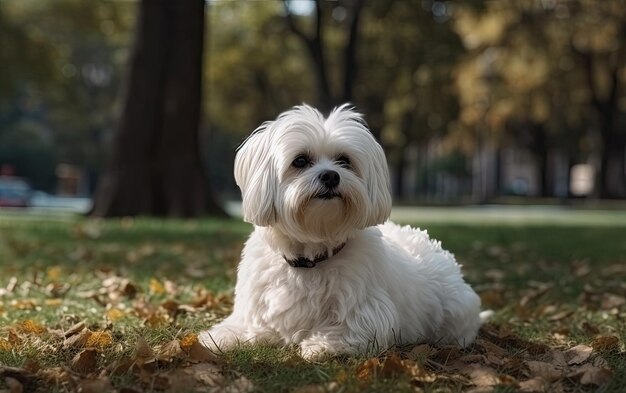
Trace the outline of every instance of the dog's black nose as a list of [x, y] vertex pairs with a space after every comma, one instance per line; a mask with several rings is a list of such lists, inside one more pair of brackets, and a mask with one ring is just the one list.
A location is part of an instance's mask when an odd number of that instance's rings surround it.
[[329, 189], [336, 187], [339, 183], [340, 181], [340, 177], [338, 173], [336, 171], [332, 170], [324, 170], [324, 171], [320, 173], [318, 177], [321, 182], [325, 186]]

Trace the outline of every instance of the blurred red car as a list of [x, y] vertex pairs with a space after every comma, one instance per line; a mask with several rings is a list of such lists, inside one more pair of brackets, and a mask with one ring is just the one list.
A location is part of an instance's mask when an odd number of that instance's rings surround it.
[[32, 189], [28, 183], [28, 182], [18, 177], [8, 176], [0, 176], [0, 207], [28, 207], [30, 204], [30, 199], [32, 195]]

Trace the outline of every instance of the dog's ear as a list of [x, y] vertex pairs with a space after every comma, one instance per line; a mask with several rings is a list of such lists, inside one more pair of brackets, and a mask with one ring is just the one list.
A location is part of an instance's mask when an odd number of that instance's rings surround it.
[[370, 134], [372, 141], [371, 148], [369, 152], [368, 169], [369, 173], [366, 177], [367, 181], [367, 190], [371, 205], [371, 209], [368, 218], [367, 226], [371, 226], [381, 224], [388, 220], [391, 212], [392, 200], [390, 189], [390, 184], [389, 171], [385, 155], [381, 146], [375, 141], [374, 137]]
[[275, 168], [271, 151], [269, 132], [265, 130], [272, 124], [268, 121], [254, 131], [243, 143], [239, 148], [235, 157], [234, 172], [235, 179], [242, 192], [242, 207], [244, 221], [260, 226], [268, 226], [274, 224], [276, 219], [276, 211], [274, 203], [278, 187]]

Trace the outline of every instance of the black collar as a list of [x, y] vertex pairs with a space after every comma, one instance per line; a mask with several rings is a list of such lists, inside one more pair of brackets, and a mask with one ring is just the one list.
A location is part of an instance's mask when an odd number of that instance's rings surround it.
[[[324, 261], [330, 258], [327, 252], [317, 256], [312, 260], [304, 257], [300, 257], [295, 259], [289, 259], [284, 256], [283, 257], [288, 264], [292, 267], [296, 267], [311, 268], [315, 267], [317, 263]], [[332, 250], [332, 256], [333, 256], [340, 252], [344, 247], [347, 244], [344, 242]]]

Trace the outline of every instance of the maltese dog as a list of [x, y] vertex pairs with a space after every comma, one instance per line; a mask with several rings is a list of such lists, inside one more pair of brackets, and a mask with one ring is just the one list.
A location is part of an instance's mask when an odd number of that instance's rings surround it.
[[316, 109], [303, 104], [283, 113], [276, 120], [262, 124], [241, 144], [235, 159], [235, 179], [242, 192], [244, 220], [256, 226], [244, 248], [238, 270], [233, 313], [225, 320], [199, 335], [201, 343], [212, 350], [228, 350], [241, 343], [264, 343], [274, 345], [297, 344], [304, 359], [317, 359], [335, 354], [355, 354], [406, 343], [456, 344], [465, 347], [473, 342], [481, 323], [479, 297], [464, 280], [455, 258], [425, 232], [406, 226], [402, 227], [388, 221], [391, 208], [390, 184], [387, 164], [383, 150], [369, 131], [362, 116], [347, 105], [337, 108], [326, 118]]

